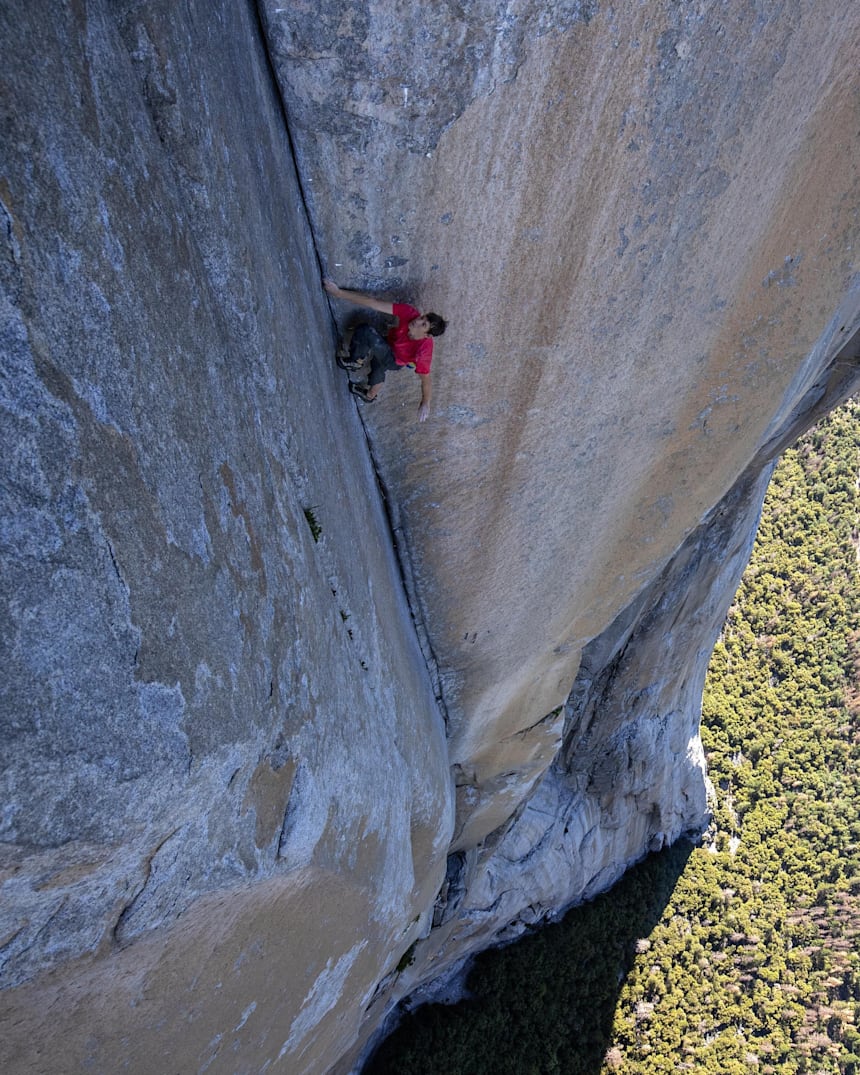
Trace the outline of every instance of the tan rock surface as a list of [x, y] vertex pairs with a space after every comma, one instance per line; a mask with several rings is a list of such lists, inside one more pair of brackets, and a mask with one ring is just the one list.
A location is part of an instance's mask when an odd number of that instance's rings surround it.
[[[325, 268], [343, 285], [409, 300], [449, 317], [450, 329], [436, 346], [433, 423], [416, 425], [417, 385], [408, 373], [388, 378], [380, 404], [363, 414], [391, 499], [446, 710], [457, 797], [458, 903], [425, 943], [395, 996], [454, 965], [472, 948], [604, 886], [644, 850], [699, 824], [707, 807], [697, 724], [702, 679], [712, 642], [740, 569], [763, 487], [758, 475], [781, 446], [856, 384], [858, 175], [853, 148], [860, 112], [860, 12], [850, 3], [754, 12], [745, 4], [607, 8], [522, 3], [504, 10], [480, 2], [456, 11], [430, 4], [406, 11], [371, 2], [349, 16], [337, 2], [315, 6], [312, 30], [303, 11], [266, 5], [270, 39]], [[553, 718], [576, 679], [560, 753]], [[420, 42], [416, 54], [397, 47], [401, 40]]]
[[[760, 18], [741, 3], [668, 9], [574, 5], [567, 25], [547, 28], [543, 5], [517, 5], [495, 29], [496, 51], [484, 46], [468, 103], [441, 76], [459, 43], [483, 42], [490, 11], [478, 3], [454, 18], [432, 5], [396, 17], [386, 3], [366, 5], [372, 30], [360, 45], [378, 78], [370, 84], [357, 78], [353, 39], [306, 63], [303, 16], [268, 6], [275, 48], [318, 238], [328, 266], [344, 285], [406, 294], [449, 317], [452, 326], [437, 348], [433, 425], [414, 425], [415, 386], [407, 375], [390, 379], [384, 402], [366, 417], [386, 479], [396, 498], [450, 720], [451, 756], [460, 778], [458, 847], [474, 846], [495, 829], [534, 782], [533, 745], [516, 738], [564, 702], [582, 652], [642, 590], [729, 489], [858, 325], [853, 253], [860, 191], [853, 144], [858, 119], [858, 11], [850, 2], [815, 10], [797, 4]], [[390, 47], [396, 32], [423, 44], [413, 64]], [[495, 71], [499, 50], [516, 38], [516, 65]], [[313, 100], [314, 137], [304, 127], [308, 97]], [[439, 104], [448, 89], [451, 115]]]

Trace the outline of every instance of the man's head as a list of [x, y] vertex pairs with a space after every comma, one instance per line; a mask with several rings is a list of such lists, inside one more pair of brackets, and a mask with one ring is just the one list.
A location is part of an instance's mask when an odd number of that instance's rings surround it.
[[446, 323], [440, 315], [432, 312], [412, 319], [409, 323], [407, 331], [410, 338], [417, 340], [426, 338], [430, 336], [441, 336], [446, 328]]
[[447, 326], [446, 321], [438, 314], [431, 312], [425, 315], [429, 326], [429, 335], [436, 337], [443, 335]]

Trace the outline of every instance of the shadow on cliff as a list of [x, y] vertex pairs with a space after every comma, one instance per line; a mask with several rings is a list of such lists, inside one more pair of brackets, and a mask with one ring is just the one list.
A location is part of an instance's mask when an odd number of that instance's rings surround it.
[[405, 1016], [395, 1032], [379, 1048], [363, 1070], [363, 1075], [436, 1075], [443, 1072], [461, 1075], [598, 1075], [611, 1042], [613, 1018], [621, 989], [634, 960], [637, 941], [648, 936], [660, 919], [692, 851], [692, 844], [681, 840], [675, 846], [649, 857], [631, 870], [613, 888], [590, 903], [571, 910], [561, 921], [541, 928], [506, 948], [487, 951], [478, 957], [466, 981], [471, 998], [453, 1006], [427, 1005]]

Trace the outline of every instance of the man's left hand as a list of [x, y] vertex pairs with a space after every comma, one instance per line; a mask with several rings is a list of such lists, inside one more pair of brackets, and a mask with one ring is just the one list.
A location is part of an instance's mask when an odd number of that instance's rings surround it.
[[430, 412], [429, 404], [425, 403], [421, 403], [419, 407], [418, 414], [418, 422], [425, 422], [429, 416]]

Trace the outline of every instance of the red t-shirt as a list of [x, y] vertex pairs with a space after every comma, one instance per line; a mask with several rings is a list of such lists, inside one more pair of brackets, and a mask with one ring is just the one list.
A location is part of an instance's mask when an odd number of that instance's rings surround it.
[[433, 340], [431, 336], [420, 340], [413, 340], [408, 335], [408, 325], [415, 318], [421, 316], [420, 311], [408, 304], [394, 303], [393, 308], [393, 315], [399, 319], [398, 324], [390, 329], [387, 338], [398, 366], [412, 366], [418, 374], [425, 375], [430, 372], [433, 352]]

